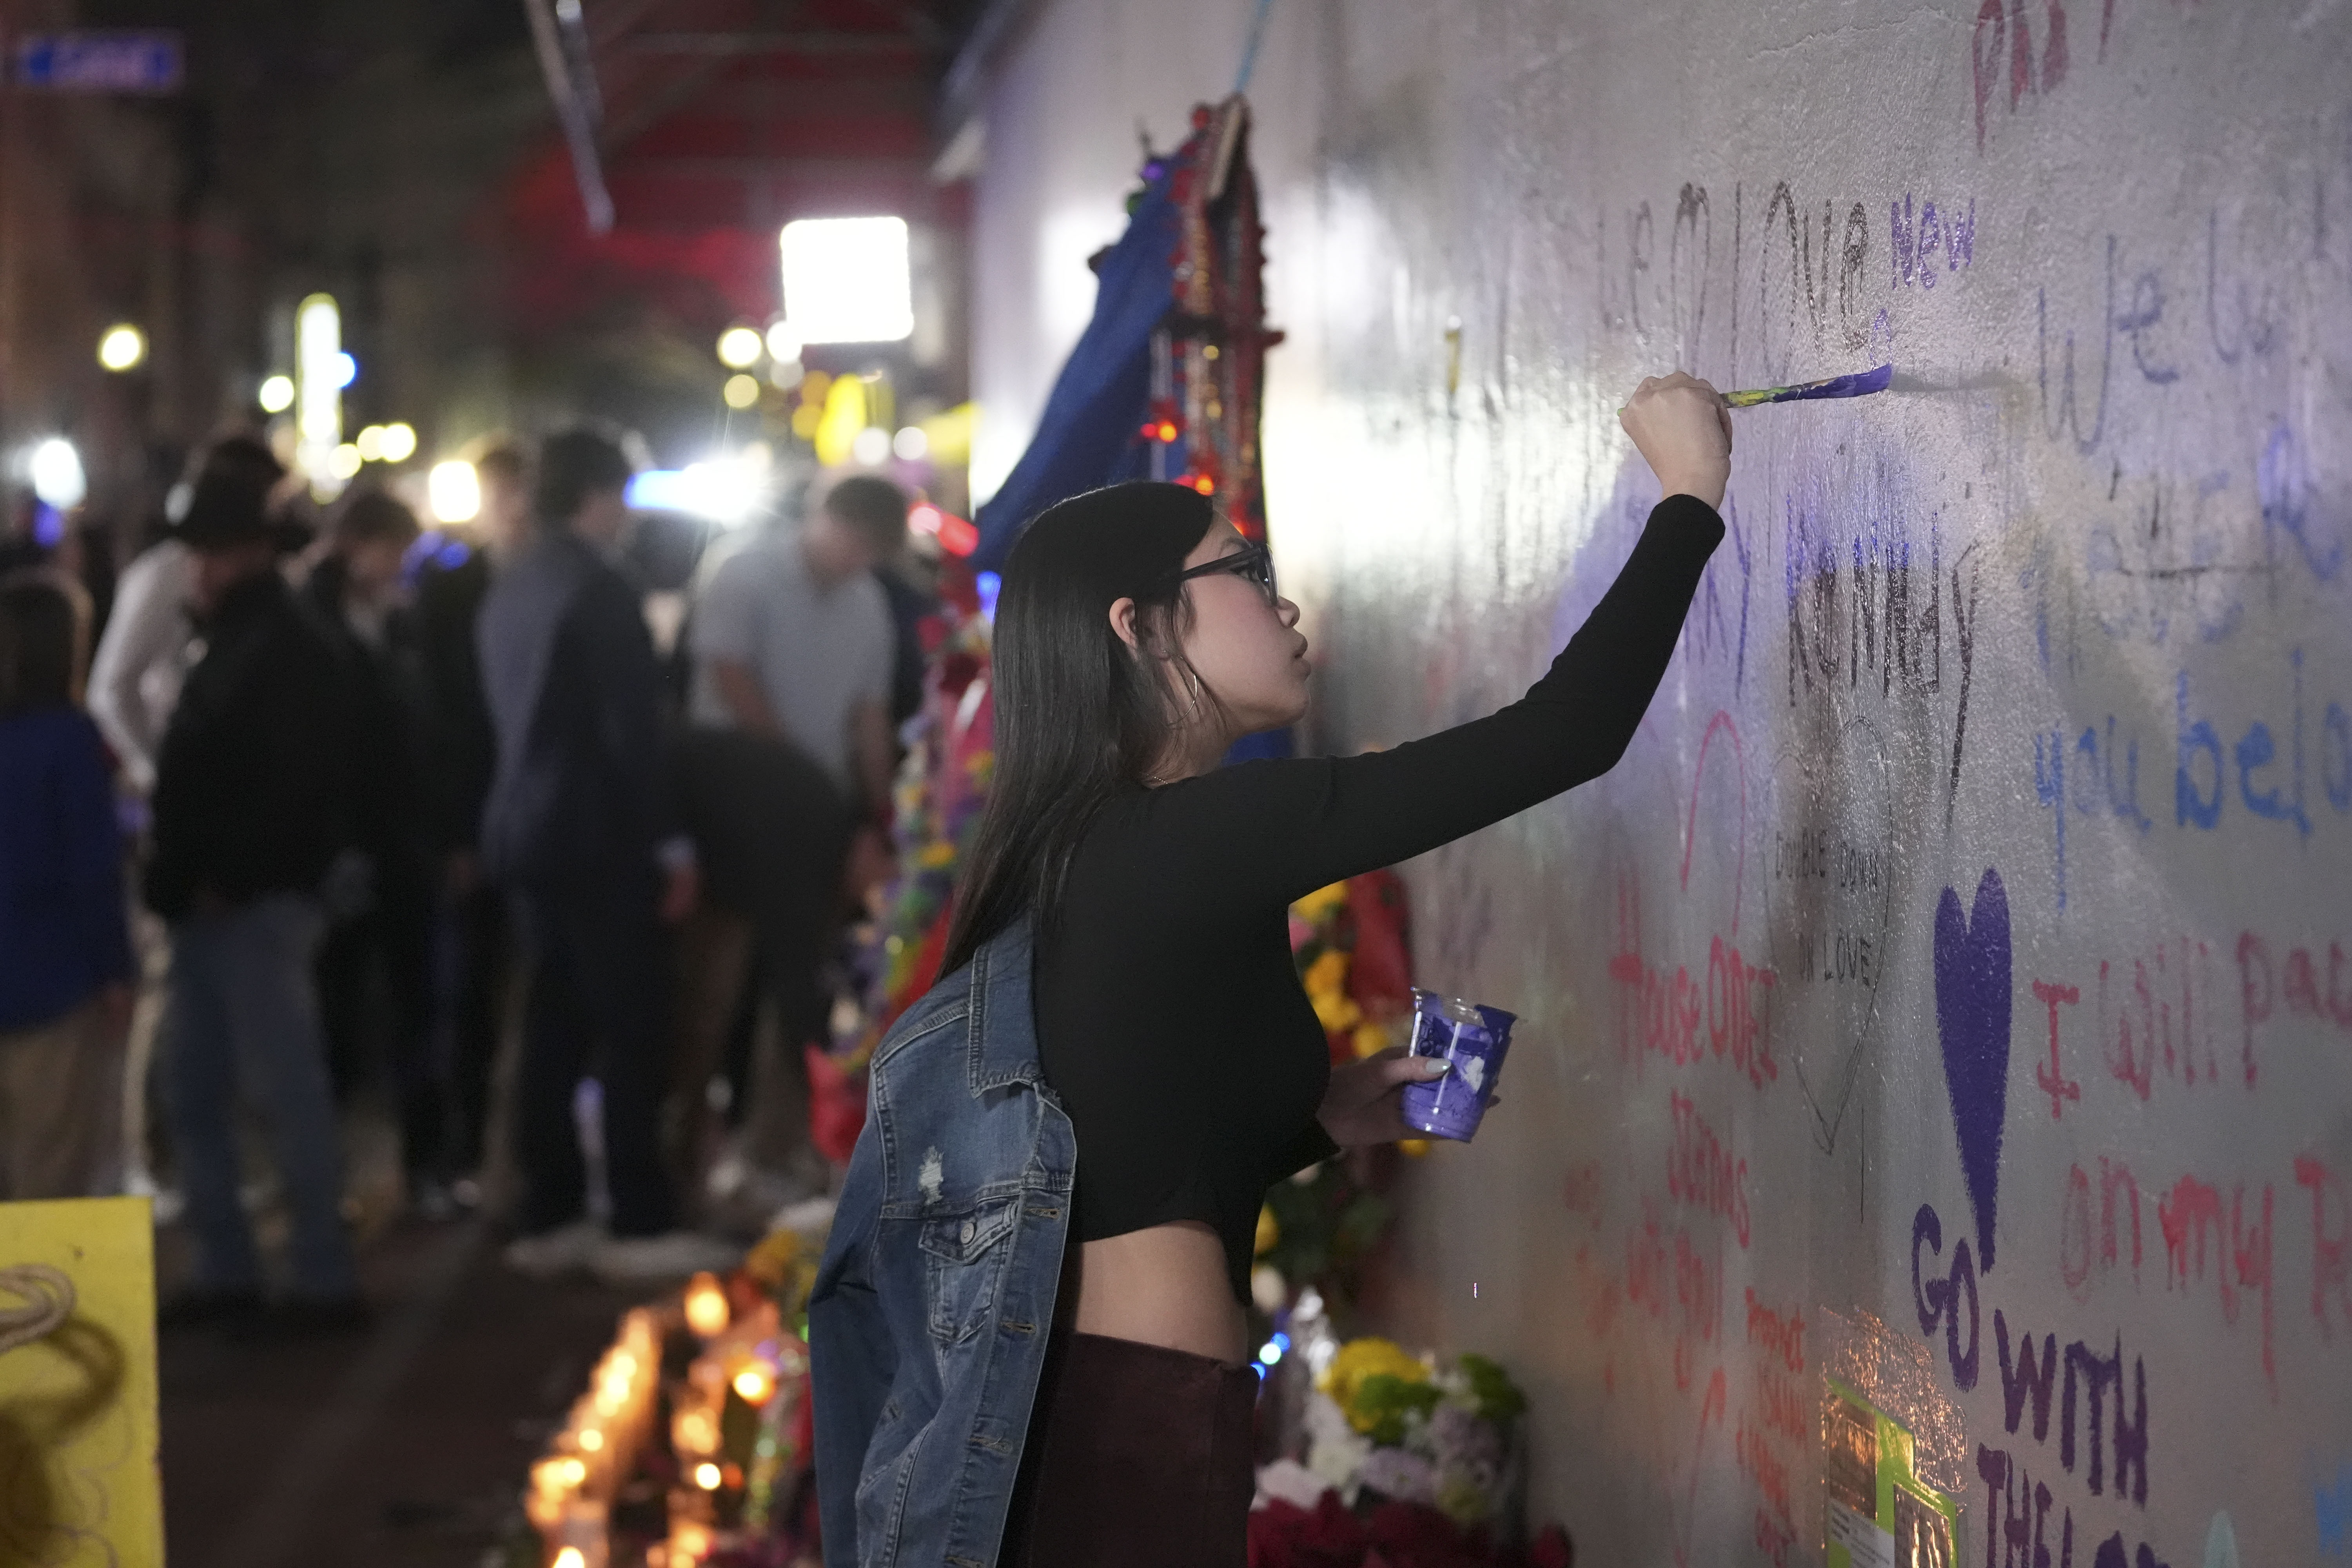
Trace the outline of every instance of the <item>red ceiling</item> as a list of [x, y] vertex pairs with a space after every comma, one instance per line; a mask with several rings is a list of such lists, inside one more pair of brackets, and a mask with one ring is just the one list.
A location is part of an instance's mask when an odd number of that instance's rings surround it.
[[611, 233], [589, 234], [570, 154], [552, 126], [508, 188], [509, 233], [523, 252], [518, 326], [548, 329], [576, 319], [613, 290], [717, 294], [733, 315], [759, 320], [776, 308], [776, 230], [793, 217], [884, 214], [961, 226], [962, 191], [936, 186], [928, 174], [936, 150], [931, 110], [950, 47], [942, 20], [954, 0], [587, 0], [585, 16], [601, 110], [597, 158], [615, 214]]

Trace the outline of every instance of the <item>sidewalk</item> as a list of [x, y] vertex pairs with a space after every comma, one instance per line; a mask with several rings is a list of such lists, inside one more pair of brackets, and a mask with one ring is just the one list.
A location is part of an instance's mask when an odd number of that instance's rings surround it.
[[408, 1221], [383, 1231], [362, 1252], [362, 1284], [378, 1317], [367, 1332], [288, 1345], [239, 1345], [209, 1330], [173, 1331], [162, 1338], [162, 1457], [171, 1568], [479, 1568], [497, 1542], [511, 1535], [525, 1471], [635, 1297], [584, 1282], [538, 1283], [505, 1271], [483, 1224], [470, 1219], [438, 1226]]

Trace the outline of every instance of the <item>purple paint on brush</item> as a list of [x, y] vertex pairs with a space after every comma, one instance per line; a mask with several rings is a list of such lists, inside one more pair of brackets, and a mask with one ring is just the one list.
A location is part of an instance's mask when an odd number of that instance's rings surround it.
[[1738, 391], [1723, 395], [1726, 404], [1734, 408], [1784, 402], [1861, 396], [1887, 389], [1894, 374], [1891, 363], [1868, 371], [1784, 386]]

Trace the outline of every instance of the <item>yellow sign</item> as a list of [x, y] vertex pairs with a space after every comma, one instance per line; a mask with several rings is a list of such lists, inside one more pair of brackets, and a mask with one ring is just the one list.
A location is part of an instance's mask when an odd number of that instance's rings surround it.
[[0, 1204], [0, 1563], [35, 1563], [48, 1568], [98, 1568], [101, 1564], [161, 1563], [163, 1554], [161, 1485], [157, 1468], [158, 1395], [152, 1213], [146, 1198]]

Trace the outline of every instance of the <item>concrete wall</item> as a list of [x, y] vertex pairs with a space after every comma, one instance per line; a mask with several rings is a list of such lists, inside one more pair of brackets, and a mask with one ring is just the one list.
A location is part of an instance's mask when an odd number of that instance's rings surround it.
[[[1486, 711], [1535, 676], [1616, 570], [1654, 497], [1612, 416], [1638, 377], [1678, 364], [1731, 387], [1895, 363], [1911, 388], [1865, 401], [1742, 412], [1725, 542], [1643, 732], [1612, 777], [1410, 866], [1423, 981], [1521, 1013], [1507, 1105], [1474, 1148], [1442, 1150], [1411, 1174], [1391, 1324], [1403, 1338], [1498, 1353], [1534, 1394], [1535, 1509], [1570, 1522], [1591, 1562], [1813, 1563], [1822, 1552], [1817, 1410], [1825, 1372], [1864, 1383], [1920, 1433], [1923, 1468], [1964, 1503], [1965, 1560], [2088, 1563], [2112, 1534], [2137, 1563], [2352, 1563], [2352, 8], [2330, 0], [2219, 5], [2120, 0], [1601, 6], [1278, 0], [1255, 89], [1276, 325], [1265, 434], [1273, 537], [1325, 661], [1318, 724], [1332, 750], [1391, 742]], [[1116, 231], [1140, 119], [1165, 147], [1190, 103], [1230, 88], [1249, 5], [1058, 0], [1041, 6], [996, 73], [978, 203], [976, 386], [990, 425], [982, 482], [1011, 461], [1091, 298], [1083, 257]], [[2046, 1427], [2021, 1373], [2026, 1336], [2057, 1358]], [[2025, 1515], [2023, 1556], [2009, 1556], [2005, 1490]]]

